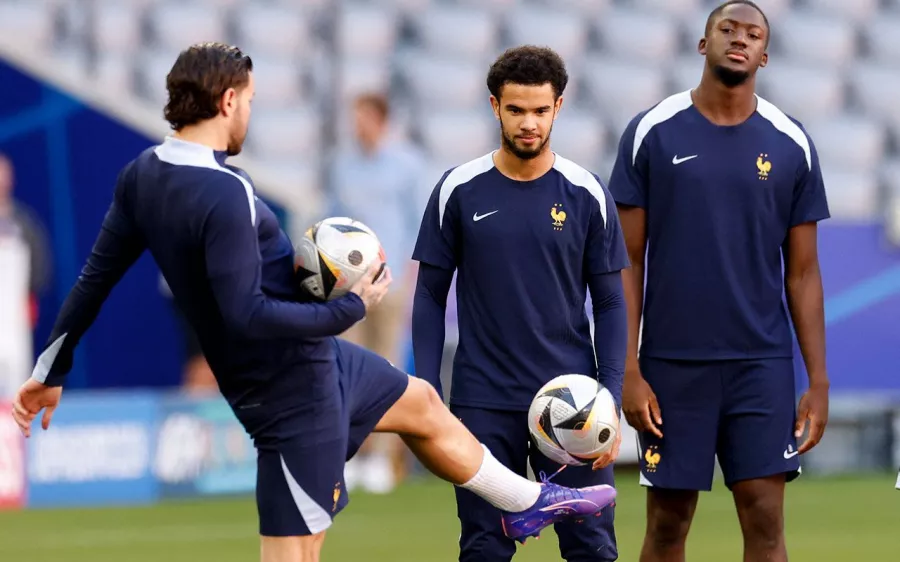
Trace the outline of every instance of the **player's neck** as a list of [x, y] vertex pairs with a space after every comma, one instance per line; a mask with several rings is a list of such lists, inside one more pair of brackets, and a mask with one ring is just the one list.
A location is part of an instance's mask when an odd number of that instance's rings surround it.
[[708, 73], [704, 73], [699, 85], [691, 92], [692, 100], [697, 110], [705, 117], [716, 125], [727, 126], [737, 125], [747, 120], [756, 111], [757, 101], [755, 95], [755, 80], [752, 76], [744, 83], [735, 87], [727, 87]]
[[495, 166], [501, 174], [516, 181], [531, 181], [539, 178], [546, 174], [553, 166], [555, 157], [548, 145], [539, 155], [531, 159], [521, 159], [502, 146], [495, 154], [493, 158]]
[[206, 124], [195, 125], [187, 126], [176, 132], [172, 136], [181, 140], [206, 146], [216, 151], [226, 151], [228, 146], [228, 137], [226, 133]]

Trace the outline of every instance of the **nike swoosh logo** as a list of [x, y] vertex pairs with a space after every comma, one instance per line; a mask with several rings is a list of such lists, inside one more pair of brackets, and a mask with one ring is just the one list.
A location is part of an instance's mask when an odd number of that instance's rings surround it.
[[675, 166], [676, 165], [695, 158], [699, 155], [693, 155], [681, 158], [679, 158], [676, 154], [673, 158], [672, 162]]
[[477, 222], [481, 220], [498, 212], [497, 210], [481, 215], [479, 215], [476, 211], [473, 216], [473, 221]]
[[785, 459], [789, 459], [799, 454], [799, 452], [797, 451], [790, 452], [788, 451], [784, 451], [783, 455]]

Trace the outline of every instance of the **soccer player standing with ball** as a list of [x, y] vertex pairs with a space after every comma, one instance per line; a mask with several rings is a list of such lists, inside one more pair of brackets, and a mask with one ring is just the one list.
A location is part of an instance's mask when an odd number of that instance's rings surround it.
[[[624, 132], [609, 187], [617, 201], [632, 264], [625, 277], [630, 333], [623, 406], [628, 422], [639, 431], [641, 446], [641, 483], [647, 486], [647, 532], [640, 561], [685, 561], [685, 544], [700, 490], [711, 489], [716, 456], [734, 498], [744, 538], [744, 561], [786, 561], [787, 555], [783, 532], [784, 484], [800, 474], [799, 456], [814, 447], [824, 433], [828, 415], [828, 378], [826, 373], [823, 292], [817, 254], [817, 222], [830, 216], [815, 145], [800, 124], [754, 93], [756, 72], [768, 62], [769, 21], [754, 3], [741, 0], [728, 2], [711, 11], [698, 51], [707, 59], [698, 88], [671, 96], [634, 118]], [[809, 387], [796, 412], [792, 338], [789, 311], [809, 376]], [[809, 437], [798, 448], [798, 440], [809, 421]], [[643, 317], [642, 341], [638, 360], [638, 329]]]
[[[528, 46], [508, 50], [495, 61], [486, 80], [494, 113], [500, 124], [500, 149], [447, 171], [435, 188], [426, 208], [413, 258], [421, 263], [412, 319], [416, 374], [439, 388], [446, 304], [454, 272], [458, 272], [459, 345], [454, 364], [450, 409], [508, 467], [524, 476], [529, 458], [535, 473], [554, 474], [561, 466], [529, 447], [528, 410], [538, 389], [558, 375], [573, 373], [597, 377], [620, 405], [627, 337], [626, 318], [620, 271], [628, 265], [627, 254], [612, 198], [594, 174], [550, 150], [550, 132], [561, 107], [568, 78], [563, 61], [553, 50]], [[510, 561], [516, 550], [515, 543], [504, 535], [498, 510], [465, 489], [456, 488], [458, 511], [462, 526], [459, 561]], [[556, 524], [562, 556], [569, 562], [617, 560], [612, 507], [599, 517]], [[569, 485], [613, 484], [612, 462], [618, 454], [618, 442], [592, 466], [570, 466], [554, 480]], [[585, 306], [588, 287], [592, 297], [595, 332], [593, 342]]]

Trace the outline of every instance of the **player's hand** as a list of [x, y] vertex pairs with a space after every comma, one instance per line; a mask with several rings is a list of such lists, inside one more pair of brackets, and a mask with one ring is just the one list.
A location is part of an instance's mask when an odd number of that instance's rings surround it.
[[43, 430], [48, 430], [54, 412], [59, 403], [63, 387], [53, 387], [45, 385], [30, 378], [20, 387], [13, 404], [12, 416], [26, 438], [31, 436], [31, 424], [40, 412], [44, 410], [42, 425]]
[[392, 280], [391, 272], [389, 267], [384, 266], [383, 272], [379, 278], [378, 276], [382, 269], [382, 263], [378, 262], [372, 264], [363, 276], [350, 288], [350, 292], [357, 294], [363, 302], [367, 311], [371, 310], [375, 306], [381, 301], [386, 294]]
[[795, 431], [795, 438], [801, 438], [808, 421], [809, 431], [806, 439], [798, 449], [799, 454], [804, 454], [817, 445], [824, 435], [829, 415], [829, 400], [828, 385], [823, 386], [811, 386], [801, 398], [798, 408], [798, 413]]
[[606, 467], [614, 463], [617, 459], [619, 455], [622, 438], [620, 428], [617, 429], [615, 442], [609, 452], [595, 460], [592, 466], [593, 470], [598, 470]]
[[649, 432], [660, 438], [664, 436], [658, 427], [662, 422], [661, 413], [657, 399], [650, 386], [642, 376], [639, 370], [626, 369], [623, 390], [623, 411], [628, 422], [633, 428], [640, 432]]

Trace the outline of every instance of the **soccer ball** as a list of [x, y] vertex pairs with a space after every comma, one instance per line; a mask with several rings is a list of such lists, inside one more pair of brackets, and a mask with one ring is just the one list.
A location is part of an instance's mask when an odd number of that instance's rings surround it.
[[295, 265], [297, 280], [302, 290], [318, 300], [325, 301], [336, 299], [346, 294], [349, 290], [374, 262], [381, 261], [383, 270], [386, 257], [380, 242], [374, 232], [363, 223], [346, 217], [332, 217], [323, 220], [310, 227], [295, 246]]
[[614, 399], [608, 389], [591, 377], [578, 374], [565, 374], [556, 377], [542, 387], [535, 396], [530, 406], [528, 420], [530, 434], [539, 451], [552, 460], [561, 464], [578, 466], [588, 464], [609, 451], [615, 443], [619, 427], [619, 420]]

